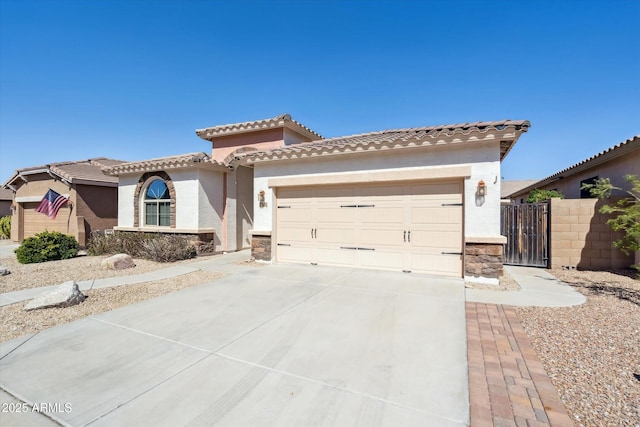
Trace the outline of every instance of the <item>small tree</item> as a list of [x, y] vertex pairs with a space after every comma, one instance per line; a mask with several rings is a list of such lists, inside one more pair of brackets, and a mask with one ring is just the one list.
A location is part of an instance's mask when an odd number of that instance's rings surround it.
[[565, 199], [564, 195], [558, 190], [549, 190], [535, 189], [530, 192], [528, 197], [526, 201], [528, 203], [537, 203], [546, 201], [552, 198], [556, 198]]
[[[614, 247], [618, 248], [627, 254], [640, 249], [640, 177], [633, 175], [626, 175], [625, 178], [631, 185], [631, 190], [626, 190], [612, 185], [609, 178], [598, 179], [594, 184], [583, 184], [582, 189], [588, 189], [594, 197], [601, 199], [609, 198], [613, 190], [618, 190], [630, 195], [611, 205], [605, 205], [600, 209], [600, 213], [616, 215], [607, 221], [614, 231], [620, 231], [624, 232], [624, 237], [613, 242]], [[640, 272], [640, 266], [632, 266]]]

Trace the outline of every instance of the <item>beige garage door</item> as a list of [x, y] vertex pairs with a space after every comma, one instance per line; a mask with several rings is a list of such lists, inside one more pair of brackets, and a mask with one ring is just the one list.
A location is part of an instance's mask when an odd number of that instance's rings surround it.
[[462, 270], [462, 181], [441, 181], [378, 185], [282, 188], [277, 190], [276, 235], [277, 261], [294, 262], [413, 272], [461, 277]]
[[47, 215], [35, 211], [40, 203], [24, 203], [23, 218], [22, 225], [23, 223], [24, 238], [31, 237], [38, 233], [45, 231], [56, 231], [67, 234], [68, 232], [69, 209], [66, 205], [60, 208], [55, 219], [51, 219]]

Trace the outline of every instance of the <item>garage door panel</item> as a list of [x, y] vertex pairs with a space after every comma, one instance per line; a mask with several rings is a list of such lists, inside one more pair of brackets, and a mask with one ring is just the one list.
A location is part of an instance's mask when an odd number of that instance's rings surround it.
[[308, 223], [311, 217], [312, 213], [312, 208], [305, 208], [297, 207], [295, 208], [282, 208], [278, 210], [278, 214], [281, 226], [286, 226], [293, 223]]
[[423, 253], [412, 253], [411, 258], [412, 272], [460, 277], [461, 273], [462, 257], [459, 255], [447, 255]]
[[288, 199], [278, 201], [278, 206], [291, 202], [292, 209], [277, 209], [278, 242], [291, 241], [310, 248], [303, 250], [295, 245], [288, 247], [278, 247], [278, 251], [284, 253], [279, 259], [332, 265], [400, 271], [405, 270], [429, 274], [461, 276], [462, 264], [460, 255], [443, 255], [443, 252], [461, 253], [462, 249], [462, 188], [462, 182], [437, 181], [417, 184], [372, 184], [338, 187], [311, 187], [283, 193]]
[[391, 229], [367, 228], [362, 228], [361, 241], [363, 245], [377, 248], [384, 246], [396, 246], [401, 247], [405, 244], [404, 239], [404, 231], [400, 228]]
[[424, 224], [460, 224], [461, 220], [461, 209], [441, 207], [412, 207], [410, 211], [410, 222], [415, 225]]
[[353, 266], [357, 264], [356, 261], [357, 251], [348, 249], [343, 249], [338, 246], [333, 247], [317, 247], [317, 262], [320, 264], [344, 266]]
[[405, 261], [404, 260], [404, 250], [398, 249], [399, 250], [385, 249], [377, 249], [374, 251], [358, 251], [359, 257], [360, 255], [361, 267], [375, 269], [394, 270], [399, 271], [403, 270]]
[[363, 208], [357, 209], [360, 215], [360, 221], [365, 224], [377, 223], [380, 224], [402, 224], [404, 221], [404, 209], [402, 206], [390, 207], [380, 207], [376, 206], [375, 208]]
[[307, 243], [311, 242], [312, 238], [311, 230], [308, 226], [304, 225], [299, 227], [282, 227], [278, 229], [278, 243], [290, 243], [294, 242]]
[[32, 237], [39, 233], [46, 231], [53, 232], [69, 233], [68, 227], [68, 223], [70, 215], [70, 211], [68, 206], [64, 206], [60, 208], [55, 219], [53, 219], [42, 213], [36, 211], [36, 210], [40, 203], [23, 203], [23, 228], [24, 238]]
[[337, 227], [338, 226], [330, 227], [324, 226], [326, 227], [318, 228], [315, 234], [315, 239], [318, 244], [328, 243], [345, 244], [351, 245], [355, 244], [356, 238], [356, 232], [353, 228]]
[[440, 230], [434, 231], [412, 230], [410, 238], [410, 242], [413, 248], [417, 249], [422, 248], [443, 248], [461, 250], [462, 240], [461, 232], [457, 230], [445, 231]]
[[356, 213], [354, 209], [348, 209], [337, 207], [320, 207], [316, 209], [317, 217], [317, 221], [319, 224], [332, 223], [342, 223], [352, 225], [356, 219]]
[[308, 263], [311, 257], [312, 249], [311, 247], [299, 246], [287, 246], [277, 245], [278, 252], [277, 250], [278, 261], [289, 262], [304, 263]]

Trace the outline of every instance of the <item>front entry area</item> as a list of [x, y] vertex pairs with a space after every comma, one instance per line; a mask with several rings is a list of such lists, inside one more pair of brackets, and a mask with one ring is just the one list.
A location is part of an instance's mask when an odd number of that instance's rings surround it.
[[276, 209], [276, 259], [280, 262], [305, 263], [421, 273], [457, 277], [462, 277], [463, 213], [463, 181], [461, 180], [401, 182], [328, 186], [286, 187], [276, 189], [277, 204]]

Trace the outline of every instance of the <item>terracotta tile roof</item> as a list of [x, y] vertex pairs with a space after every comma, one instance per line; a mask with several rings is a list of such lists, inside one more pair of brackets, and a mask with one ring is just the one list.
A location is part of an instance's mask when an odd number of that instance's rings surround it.
[[298, 122], [292, 119], [289, 114], [282, 114], [273, 118], [232, 124], [228, 124], [205, 128], [200, 129], [196, 129], [196, 134], [201, 138], [207, 140], [211, 140], [216, 137], [218, 137], [250, 132], [286, 127], [291, 129], [307, 137], [312, 140], [322, 139], [322, 136]]
[[155, 171], [171, 169], [185, 168], [199, 166], [197, 167], [217, 168], [221, 170], [228, 170], [227, 166], [211, 159], [210, 156], [203, 152], [196, 152], [179, 155], [163, 157], [134, 162], [123, 163], [106, 169], [106, 173], [110, 175], [116, 176], [121, 174], [143, 172]]
[[528, 186], [512, 192], [509, 196], [525, 194], [532, 190], [543, 186], [562, 177], [565, 178], [572, 175], [619, 157], [625, 155], [630, 152], [640, 148], [640, 135], [636, 135], [628, 139], [603, 151], [551, 175]]
[[50, 173], [59, 177], [71, 183], [79, 183], [89, 184], [94, 183], [98, 185], [111, 185], [116, 186], [118, 183], [118, 179], [114, 177], [106, 175], [103, 171], [106, 166], [124, 163], [124, 161], [101, 157], [78, 161], [57, 162], [40, 166], [36, 166], [18, 169], [14, 174], [2, 187], [6, 187], [14, 182], [21, 176], [26, 176], [38, 173]]
[[237, 158], [244, 158], [251, 162], [255, 161], [284, 159], [301, 155], [326, 154], [337, 154], [373, 148], [399, 148], [405, 146], [419, 146], [444, 144], [458, 136], [467, 136], [473, 133], [483, 134], [488, 132], [497, 131], [501, 132], [501, 159], [505, 157], [521, 133], [527, 131], [531, 122], [523, 121], [502, 120], [504, 121], [491, 121], [398, 129], [394, 129], [326, 139], [279, 148], [242, 154]]

